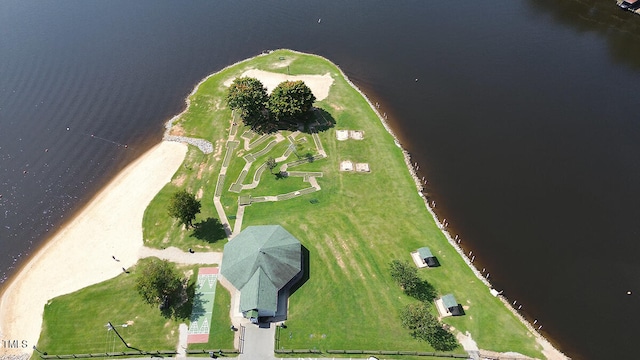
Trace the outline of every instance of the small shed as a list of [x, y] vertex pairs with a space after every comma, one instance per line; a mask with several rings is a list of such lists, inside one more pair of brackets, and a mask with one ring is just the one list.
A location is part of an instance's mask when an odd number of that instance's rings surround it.
[[449, 294], [442, 296], [441, 300], [442, 300], [443, 305], [451, 315], [456, 316], [464, 315], [463, 314], [461, 307], [458, 303], [453, 294]]
[[421, 260], [429, 267], [436, 267], [440, 265], [436, 257], [432, 254], [431, 250], [427, 247], [423, 247], [418, 249], [418, 253]]

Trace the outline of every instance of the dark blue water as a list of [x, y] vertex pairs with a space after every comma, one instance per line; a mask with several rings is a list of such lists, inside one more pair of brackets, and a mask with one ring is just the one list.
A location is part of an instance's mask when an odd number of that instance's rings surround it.
[[266, 49], [287, 48], [320, 54], [337, 63], [389, 115], [393, 127], [429, 181], [429, 195], [468, 251], [473, 250], [479, 267], [486, 267], [495, 286], [523, 305], [523, 314], [543, 325], [542, 331], [572, 358], [626, 358], [633, 355], [635, 335], [640, 334], [639, 236], [640, 124], [636, 108], [640, 78], [640, 17], [618, 11], [613, 1], [516, 0], [503, 3], [400, 2], [268, 2], [72, 1], [46, 2], [7, 0], [0, 2], [0, 273], [3, 283], [46, 238], [79, 210], [88, 199], [123, 167], [161, 139], [162, 123], [184, 107], [184, 99], [201, 77]]

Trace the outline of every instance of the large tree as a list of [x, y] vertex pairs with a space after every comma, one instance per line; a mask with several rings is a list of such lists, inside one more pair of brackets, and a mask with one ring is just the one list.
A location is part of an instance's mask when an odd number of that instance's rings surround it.
[[316, 99], [311, 90], [303, 81], [286, 81], [281, 83], [274, 89], [269, 97], [268, 106], [271, 117], [278, 121], [295, 121], [304, 120], [311, 110]]
[[180, 274], [173, 263], [155, 258], [140, 265], [139, 274], [137, 270], [136, 288], [146, 303], [153, 305], [159, 305], [164, 308], [173, 304], [179, 296], [186, 280]]
[[417, 270], [415, 266], [411, 266], [408, 262], [402, 262], [398, 260], [392, 260], [390, 264], [390, 274], [392, 278], [396, 281], [399, 286], [401, 286], [406, 293], [410, 293], [419, 285], [420, 279], [417, 274]]
[[430, 283], [425, 280], [421, 279], [418, 275], [416, 267], [407, 262], [402, 262], [398, 260], [393, 260], [390, 264], [390, 276], [402, 287], [406, 294], [419, 300], [429, 302], [433, 301], [437, 295], [437, 291]]
[[268, 97], [267, 90], [261, 82], [257, 79], [249, 77], [240, 77], [234, 79], [227, 94], [227, 103], [231, 109], [239, 111], [243, 122], [254, 130], [261, 133], [267, 128], [269, 128], [269, 115], [267, 109]]
[[188, 228], [192, 226], [192, 222], [200, 211], [201, 205], [200, 201], [196, 200], [195, 196], [185, 190], [180, 190], [172, 195], [169, 202], [168, 211], [169, 215], [177, 219]]
[[421, 302], [420, 303], [407, 305], [401, 313], [401, 319], [403, 327], [411, 330], [411, 335], [417, 339], [429, 342], [434, 349], [440, 351], [449, 351], [455, 349], [458, 345], [454, 335], [444, 328], [434, 316], [430, 312], [427, 303]]

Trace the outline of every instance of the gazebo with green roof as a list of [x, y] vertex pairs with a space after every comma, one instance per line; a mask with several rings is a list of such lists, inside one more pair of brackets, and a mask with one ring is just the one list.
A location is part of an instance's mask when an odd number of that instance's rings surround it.
[[300, 242], [280, 225], [249, 226], [225, 245], [220, 272], [230, 283], [240, 291], [240, 310], [245, 318], [249, 318], [257, 324], [259, 317], [275, 317], [278, 307], [278, 292], [302, 271], [302, 255]]

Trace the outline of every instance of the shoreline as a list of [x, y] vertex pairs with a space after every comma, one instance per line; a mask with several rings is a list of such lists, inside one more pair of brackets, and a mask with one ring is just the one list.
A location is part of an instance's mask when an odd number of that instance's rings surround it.
[[[186, 96], [184, 109], [164, 122], [164, 129], [162, 141], [155, 145], [129, 164], [87, 201], [85, 205], [56, 231], [47, 238], [29, 257], [21, 267], [16, 270], [14, 274], [5, 281], [0, 292], [0, 339], [5, 341], [24, 340], [28, 341], [26, 347], [14, 348], [0, 347], [0, 359], [27, 359], [33, 352], [32, 346], [36, 344], [40, 335], [44, 306], [49, 299], [72, 292], [116, 276], [121, 273], [122, 269], [133, 265], [138, 261], [138, 250], [143, 247], [142, 234], [142, 217], [149, 203], [165, 184], [169, 182], [186, 157], [187, 149], [186, 143], [190, 143], [206, 153], [206, 149], [212, 144], [205, 140], [169, 135], [174, 122], [188, 110], [191, 102], [190, 98], [206, 80], [218, 73], [244, 62], [247, 62], [258, 56], [265, 56], [269, 51], [264, 51], [251, 58], [240, 60], [221, 69], [207, 75], [196, 84], [191, 92]], [[69, 247], [64, 240], [65, 235], [69, 229], [74, 228], [81, 217], [111, 192], [116, 184], [136, 169], [140, 170], [140, 165], [151, 156], [152, 152], [160, 147], [180, 149], [181, 156], [170, 159], [175, 161], [160, 161], [158, 168], [162, 170], [173, 169], [169, 174], [164, 173], [166, 181], [154, 191], [148, 191], [154, 187], [139, 185], [146, 183], [142, 181], [135, 184], [143, 189], [145, 194], [150, 195], [149, 200], [145, 201], [138, 221], [139, 233], [139, 246], [134, 250], [135, 260], [128, 256], [128, 262], [118, 257], [118, 267], [113, 270], [103, 274], [102, 278], [82, 285], [78, 285], [52, 292], [50, 297], [40, 302], [43, 308], [35, 312], [38, 316], [33, 316], [33, 310], [15, 315], [14, 309], [18, 308], [17, 303], [25, 303], [19, 299], [31, 298], [28, 293], [23, 293], [25, 285], [20, 284], [29, 281], [33, 276], [30, 270], [37, 268], [42, 268], [42, 263], [51, 259], [52, 255], [46, 252], [52, 249]], [[37, 331], [32, 323], [29, 330], [16, 334], [12, 333], [14, 325], [13, 319], [24, 316], [27, 312], [37, 325]], [[107, 262], [111, 263], [115, 260], [110, 257]], [[162, 176], [155, 176], [155, 180], [162, 179]], [[149, 180], [148, 176], [140, 180]], [[40, 293], [38, 299], [44, 296]], [[86, 267], [91, 268], [92, 263]], [[96, 230], [101, 230], [97, 225]], [[109, 257], [109, 253], [104, 256]]]
[[[402, 151], [405, 163], [414, 181], [419, 195], [423, 200], [426, 208], [451, 246], [455, 249], [477, 278], [491, 290], [495, 289], [490, 283], [473, 264], [463, 250], [446, 229], [446, 224], [442, 223], [433, 209], [429, 204], [429, 201], [423, 192], [424, 188], [416, 169], [411, 160], [411, 156], [407, 150], [403, 147], [395, 133], [386, 120], [387, 117], [380, 114], [379, 110], [361, 90], [351, 81], [336, 63], [336, 66], [347, 83], [363, 97], [375, 113], [385, 129], [392, 137], [395, 143]], [[568, 359], [570, 358], [556, 348], [550, 341], [537, 331], [530, 322], [525, 319], [509, 302], [504, 296], [499, 293], [496, 296], [503, 304], [535, 337], [537, 342], [542, 348], [542, 353], [549, 359]], [[314, 55], [328, 61], [329, 60], [319, 55]], [[292, 51], [298, 53], [302, 52]]]
[[0, 348], [0, 358], [7, 356], [19, 356], [33, 353], [32, 346], [36, 344], [40, 336], [44, 306], [52, 298], [69, 293], [114, 277], [138, 261], [139, 249], [143, 246], [142, 231], [142, 217], [148, 204], [164, 185], [169, 182], [185, 158], [187, 146], [179, 143], [163, 141], [147, 151], [123, 169], [84, 206], [68, 223], [64, 225], [41, 246], [7, 283], [0, 295], [0, 338], [7, 341], [26, 341], [25, 348]]

